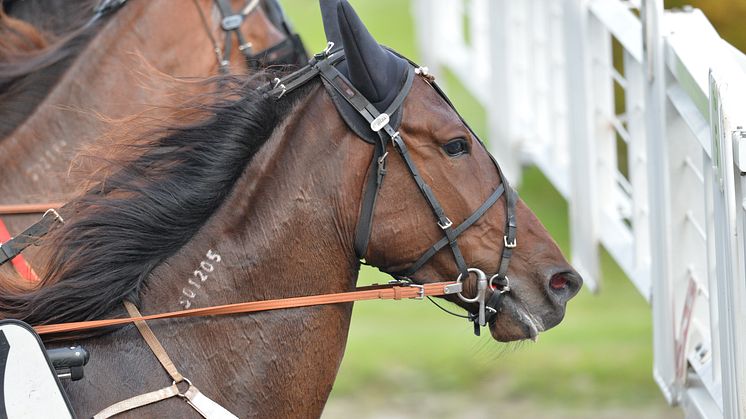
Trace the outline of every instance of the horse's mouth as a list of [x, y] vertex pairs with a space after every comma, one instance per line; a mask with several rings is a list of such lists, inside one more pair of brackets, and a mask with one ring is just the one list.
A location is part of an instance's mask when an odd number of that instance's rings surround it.
[[490, 331], [493, 338], [498, 341], [505, 342], [530, 339], [536, 341], [540, 332], [546, 330], [544, 323], [541, 319], [531, 314], [521, 301], [517, 300], [508, 294], [499, 310], [495, 321], [489, 324]]

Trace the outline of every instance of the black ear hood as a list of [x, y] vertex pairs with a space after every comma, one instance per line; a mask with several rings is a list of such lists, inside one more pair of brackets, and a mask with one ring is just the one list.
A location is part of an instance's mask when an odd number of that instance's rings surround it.
[[[352, 7], [346, 0], [320, 0], [324, 28], [328, 41], [334, 42], [334, 52], [343, 48], [346, 60], [337, 65], [337, 69], [346, 76], [356, 89], [381, 112], [385, 112], [401, 90], [406, 80], [410, 64], [383, 47], [373, 38]], [[347, 124], [355, 133], [366, 141], [372, 143], [378, 140], [378, 134], [372, 131], [368, 122], [349, 104], [335, 92], [331, 86], [325, 86], [339, 112]], [[394, 115], [390, 115], [391, 125], [396, 128], [400, 125], [402, 112], [400, 108]]]

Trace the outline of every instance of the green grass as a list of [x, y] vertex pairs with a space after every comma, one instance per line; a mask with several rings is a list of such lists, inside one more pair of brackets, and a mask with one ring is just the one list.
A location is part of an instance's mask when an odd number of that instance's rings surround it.
[[[347, 349], [330, 401], [352, 400], [355, 407], [364, 405], [363, 399], [391, 401], [401, 394], [459, 395], [465, 404], [473, 403], [500, 408], [506, 400], [527, 402], [533, 405], [583, 409], [619, 406], [660, 409], [663, 404], [662, 397], [652, 378], [650, 309], [607, 254], [602, 261], [604, 292], [596, 297], [584, 290], [569, 304], [566, 318], [560, 326], [541, 335], [538, 342], [515, 345], [498, 344], [486, 336], [476, 338], [465, 320], [446, 315], [426, 301], [364, 302], [355, 305]], [[408, 1], [353, 1], [358, 12], [378, 40], [417, 60]], [[519, 193], [542, 221], [563, 249], [568, 250], [567, 207], [563, 200], [536, 168], [527, 168]], [[311, 52], [322, 50], [325, 44], [317, 2], [302, 0], [284, 0], [287, 11]], [[452, 76], [446, 74], [445, 79], [450, 96], [465, 117], [479, 133], [484, 131], [486, 114]], [[371, 269], [364, 269], [359, 283], [382, 282], [388, 278]]]

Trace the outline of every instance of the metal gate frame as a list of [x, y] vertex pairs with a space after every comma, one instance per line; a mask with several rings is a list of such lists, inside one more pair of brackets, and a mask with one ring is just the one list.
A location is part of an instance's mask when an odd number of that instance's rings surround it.
[[[518, 162], [536, 164], [569, 203], [572, 260], [594, 292], [602, 286], [599, 269], [599, 245], [603, 245], [649, 303], [653, 313], [653, 375], [669, 403], [681, 405], [689, 417], [746, 419], [746, 175], [746, 57], [721, 39], [704, 15], [695, 8], [664, 12], [662, 0], [415, 0], [413, 7], [422, 61], [437, 75], [448, 69], [489, 112], [487, 137], [493, 152], [503, 165]], [[504, 167], [511, 180], [520, 178], [521, 163]]]

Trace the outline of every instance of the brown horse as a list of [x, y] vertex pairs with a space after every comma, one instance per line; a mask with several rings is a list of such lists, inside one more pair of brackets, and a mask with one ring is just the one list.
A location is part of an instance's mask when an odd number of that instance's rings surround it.
[[[202, 78], [218, 74], [214, 40], [222, 50], [224, 38], [218, 11], [211, 0], [201, 0], [177, 5], [170, 1], [129, 1], [113, 17], [103, 18], [41, 49], [33, 49], [27, 54], [16, 54], [0, 65], [0, 130], [9, 134], [0, 141], [0, 174], [3, 180], [0, 190], [0, 204], [58, 201], [69, 197], [73, 188], [67, 174], [73, 156], [81, 149], [97, 141], [109, 125], [106, 120], [146, 113], [153, 119], [164, 117], [158, 108], [169, 104], [184, 86], [168, 78]], [[270, 21], [270, 1], [265, 1], [264, 6], [255, 8], [240, 25], [240, 31], [264, 65], [289, 61], [273, 48], [286, 40], [286, 34]], [[233, 73], [248, 72], [245, 59], [233, 36], [229, 68]], [[30, 221], [27, 216], [5, 219], [11, 232], [17, 232]], [[20, 25], [27, 30], [22, 38], [28, 38], [28, 26], [3, 15], [8, 32]], [[290, 63], [305, 64], [305, 55], [302, 51], [294, 54]], [[247, 3], [243, 0], [229, 1], [233, 10], [239, 10]], [[200, 85], [192, 83], [187, 89], [199, 89]], [[278, 55], [261, 56], [263, 50]], [[180, 22], [166, 25], [162, 22]]]
[[[125, 160], [100, 183], [72, 203], [68, 221], [40, 244], [48, 259], [41, 286], [26, 291], [6, 285], [0, 292], [0, 317], [22, 319], [35, 324], [92, 319], [121, 314], [122, 299], [135, 300], [145, 314], [190, 307], [346, 291], [354, 287], [362, 258], [385, 272], [405, 270], [451, 227], [433, 216], [431, 203], [436, 197], [455, 228], [470, 217], [504, 182], [487, 151], [426, 75], [414, 76], [409, 63], [377, 45], [347, 3], [327, 2], [323, 12], [328, 38], [342, 44], [346, 60], [339, 64], [340, 83], [358, 89], [371, 106], [387, 108], [408, 91], [401, 108], [385, 124], [386, 133], [396, 127], [398, 141], [406, 142], [407, 157], [385, 141], [385, 176], [374, 207], [369, 241], [362, 254], [355, 250], [356, 235], [375, 150], [336, 109], [344, 109], [316, 78], [293, 90], [290, 83], [272, 83], [272, 91], [254, 89], [265, 76], [234, 92], [239, 97], [210, 108], [203, 120], [169, 127], [146, 142], [137, 141], [141, 153]], [[345, 346], [353, 304], [339, 304], [233, 316], [152, 322], [151, 326], [182, 373], [211, 398], [241, 417], [319, 417], [331, 389]], [[514, 208], [517, 239], [509, 267], [510, 287], [488, 329], [497, 341], [528, 339], [562, 321], [567, 301], [575, 295], [582, 283], [539, 221], [520, 200]], [[85, 379], [65, 386], [77, 413], [83, 418], [123, 399], [167, 386], [170, 381], [135, 328], [126, 326], [108, 334], [81, 341], [92, 354]], [[505, 255], [507, 192], [457, 238], [467, 266], [494, 274]], [[448, 246], [409, 277], [419, 283], [456, 279], [459, 270]], [[131, 417], [191, 417], [197, 415], [186, 403], [174, 398], [133, 411]], [[426, 182], [433, 197], [425, 199], [417, 182]], [[473, 313], [476, 308], [453, 297], [452, 301]], [[472, 296], [476, 285], [469, 277], [465, 293]]]

